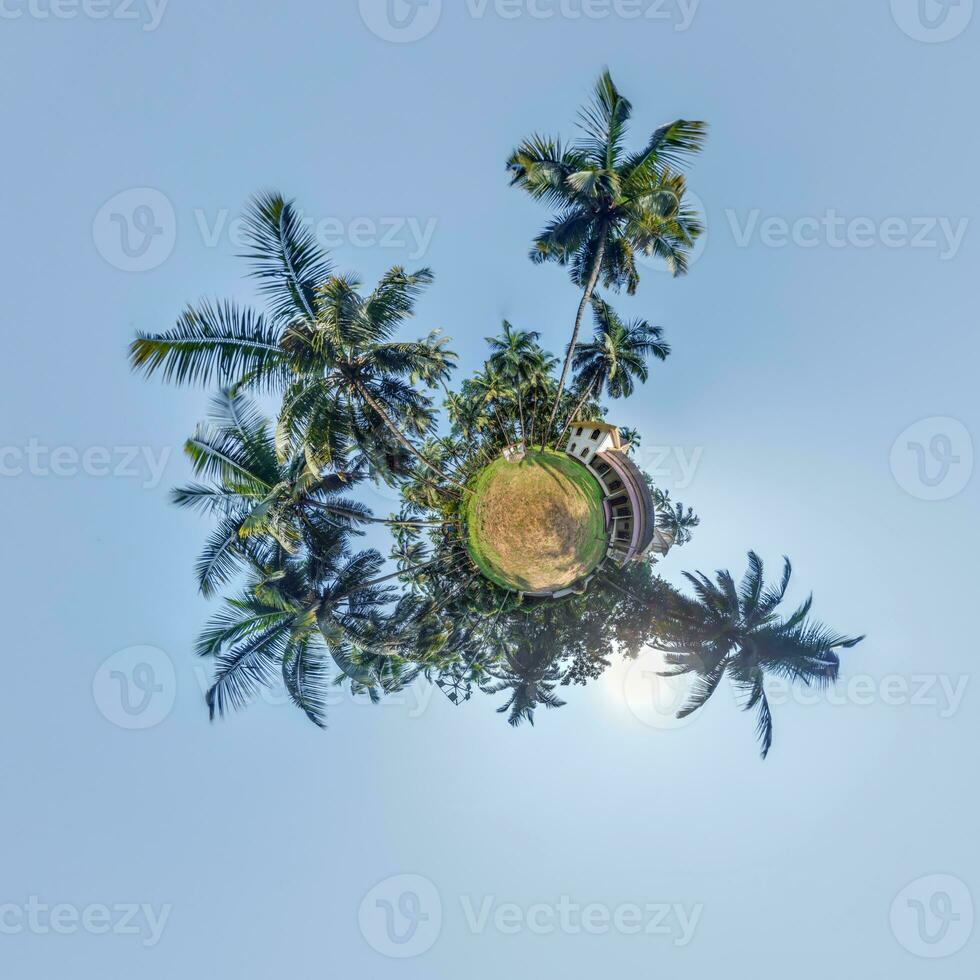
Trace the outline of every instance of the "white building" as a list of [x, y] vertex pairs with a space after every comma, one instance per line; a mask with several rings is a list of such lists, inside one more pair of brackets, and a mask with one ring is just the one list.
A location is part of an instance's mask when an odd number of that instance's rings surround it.
[[571, 424], [566, 445], [566, 453], [589, 469], [603, 490], [607, 532], [609, 536], [607, 556], [620, 564], [641, 558], [649, 552], [666, 553], [670, 546], [669, 537], [656, 532], [656, 510], [650, 488], [642, 472], [629, 457], [622, 443], [618, 427], [601, 422], [579, 420]]

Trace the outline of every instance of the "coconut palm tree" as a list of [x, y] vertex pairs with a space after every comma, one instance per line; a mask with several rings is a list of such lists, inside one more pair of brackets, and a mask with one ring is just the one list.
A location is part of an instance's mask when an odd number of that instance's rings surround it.
[[331, 536], [323, 538], [317, 551], [293, 559], [278, 552], [274, 563], [258, 567], [244, 592], [226, 601], [225, 608], [204, 628], [197, 645], [198, 654], [215, 658], [215, 680], [205, 696], [211, 718], [248, 705], [262, 687], [270, 686], [280, 672], [292, 701], [317, 725], [323, 727], [326, 704], [328, 657], [346, 673], [369, 685], [373, 677], [357, 668], [357, 653], [384, 622], [383, 607], [394, 599], [393, 590], [382, 588], [375, 578], [385, 559], [374, 550], [350, 554], [345, 533], [335, 529]]
[[498, 713], [509, 713], [508, 723], [515, 728], [527, 720], [533, 727], [535, 710], [540, 704], [549, 709], [562, 707], [566, 703], [554, 694], [554, 689], [562, 679], [562, 672], [557, 662], [560, 647], [549, 641], [543, 630], [528, 623], [525, 631], [512, 630], [512, 645], [508, 645], [502, 664], [489, 672], [497, 680], [481, 688], [487, 693], [494, 694], [509, 690], [510, 695], [506, 703], [497, 709]]
[[684, 573], [696, 592], [697, 601], [686, 600], [665, 624], [659, 645], [665, 650], [668, 669], [662, 676], [694, 675], [695, 680], [688, 700], [677, 716], [683, 718], [705, 705], [727, 672], [746, 710], [757, 710], [757, 731], [763, 759], [770, 750], [773, 734], [772, 717], [764, 686], [766, 675], [774, 675], [807, 685], [828, 686], [838, 679], [840, 663], [838, 650], [855, 647], [864, 637], [849, 638], [809, 619], [812, 596], [785, 620], [779, 617], [776, 610], [785, 597], [793, 568], [786, 558], [780, 586], [765, 588], [763, 561], [753, 552], [749, 552], [749, 568], [738, 587], [729, 571], [717, 571], [715, 582], [702, 573]]
[[553, 261], [570, 266], [571, 277], [582, 293], [547, 433], [551, 431], [571, 364], [585, 312], [600, 278], [607, 288], [625, 286], [631, 295], [641, 280], [635, 262], [637, 252], [662, 258], [675, 276], [686, 272], [688, 252], [703, 229], [698, 216], [683, 203], [687, 184], [677, 168], [704, 146], [706, 124], [680, 119], [656, 129], [647, 144], [635, 153], [626, 153], [624, 143], [633, 106], [619, 93], [607, 69], [597, 81], [592, 102], [579, 112], [583, 137], [574, 145], [565, 145], [559, 139], [536, 135], [520, 144], [507, 161], [513, 184], [554, 206], [558, 213], [536, 239], [530, 256], [536, 262]]
[[487, 337], [486, 341], [491, 351], [489, 362], [491, 368], [495, 373], [508, 380], [517, 395], [522, 440], [526, 438], [523, 396], [523, 390], [535, 368], [534, 357], [540, 333], [533, 331], [523, 331], [515, 330], [510, 322], [505, 320], [500, 337]]
[[656, 508], [656, 531], [668, 542], [670, 547], [681, 547], [692, 539], [694, 529], [700, 526], [700, 519], [691, 507], [685, 508], [681, 502], [673, 503], [668, 492], [654, 487], [652, 493]]
[[367, 459], [390, 453], [390, 441], [445, 480], [411, 441], [432, 429], [433, 415], [430, 400], [412, 387], [412, 377], [432, 386], [447, 377], [456, 357], [435, 339], [406, 343], [391, 339], [399, 326], [413, 314], [418, 297], [433, 277], [427, 268], [411, 274], [400, 268], [389, 269], [370, 296], [361, 296], [354, 278], [334, 276], [311, 235], [303, 230], [290, 204], [278, 197], [259, 198], [250, 205], [246, 222], [255, 270], [271, 300], [268, 317], [229, 303], [206, 303], [187, 309], [173, 329], [157, 335], [139, 334], [130, 349], [131, 365], [148, 376], [157, 373], [176, 383], [199, 382], [283, 391], [286, 396], [276, 446], [283, 459], [300, 444], [322, 465], [342, 457], [353, 442]]
[[364, 478], [361, 470], [327, 472], [310, 468], [308, 455], [299, 452], [283, 462], [276, 455], [271, 426], [246, 396], [225, 388], [213, 401], [211, 417], [188, 441], [184, 447], [197, 475], [208, 478], [206, 483], [195, 483], [174, 490], [171, 497], [177, 505], [219, 515], [221, 522], [209, 538], [196, 569], [201, 591], [208, 596], [253, 555], [248, 543], [264, 537], [272, 539], [287, 553], [295, 553], [303, 542], [310, 545], [328, 524], [348, 529], [367, 524], [422, 527], [446, 524], [443, 520], [430, 521], [401, 517], [394, 519], [375, 518], [365, 505], [345, 496]]
[[591, 397], [601, 398], [605, 394], [612, 398], [626, 398], [633, 393], [636, 380], [646, 382], [648, 378], [647, 359], [652, 356], [664, 362], [671, 352], [670, 346], [662, 340], [663, 330], [641, 319], [624, 322], [606, 301], [596, 296], [592, 302], [596, 323], [592, 342], [577, 345], [573, 360], [576, 376], [576, 386], [583, 394], [567, 420], [558, 441], [577, 416], [585, 402]]

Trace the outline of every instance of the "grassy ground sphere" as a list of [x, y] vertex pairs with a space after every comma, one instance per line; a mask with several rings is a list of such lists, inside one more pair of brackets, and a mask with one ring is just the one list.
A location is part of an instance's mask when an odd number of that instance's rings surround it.
[[562, 453], [530, 451], [521, 462], [509, 462], [500, 457], [478, 474], [466, 503], [467, 542], [470, 553], [484, 575], [501, 587], [519, 591], [546, 592], [569, 586], [592, 571], [603, 558], [607, 544], [601, 488], [585, 467]]

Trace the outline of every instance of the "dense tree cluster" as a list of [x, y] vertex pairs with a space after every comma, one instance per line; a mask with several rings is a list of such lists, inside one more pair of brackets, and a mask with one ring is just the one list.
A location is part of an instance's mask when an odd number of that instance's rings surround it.
[[[129, 351], [134, 369], [177, 383], [204, 383], [218, 388], [211, 414], [185, 445], [198, 481], [174, 491], [174, 503], [212, 515], [215, 525], [196, 567], [202, 593], [230, 590], [221, 610], [201, 632], [197, 652], [214, 660], [215, 677], [206, 699], [212, 716], [246, 705], [262, 686], [282, 682], [294, 703], [317, 725], [325, 724], [328, 686], [340, 682], [376, 701], [413, 683], [435, 683], [456, 704], [478, 691], [502, 696], [510, 724], [533, 720], [536, 707], [560, 707], [560, 687], [590, 682], [618, 656], [633, 657], [650, 644], [667, 652], [670, 674], [693, 674], [689, 712], [703, 705], [726, 673], [757, 715], [763, 753], [770, 749], [772, 725], [763, 682], [769, 672], [807, 683], [829, 683], [837, 677], [837, 650], [857, 642], [808, 621], [809, 603], [784, 621], [776, 613], [789, 581], [789, 563], [779, 588], [765, 588], [761, 561], [753, 555], [741, 587], [728, 574], [688, 576], [696, 594], [690, 599], [660, 577], [653, 559], [604, 566], [584, 594], [542, 601], [508, 591], [481, 575], [466, 549], [462, 505], [472, 479], [510, 443], [558, 447], [572, 418], [604, 418], [606, 400], [627, 397], [648, 378], [649, 364], [671, 354], [661, 329], [644, 320], [623, 321], [598, 288], [637, 290], [637, 254], [654, 254], [680, 275], [702, 224], [686, 203], [682, 163], [702, 147], [705, 125], [681, 120], [660, 128], [636, 153], [623, 146], [631, 108], [605, 72], [582, 116], [583, 137], [573, 144], [535, 135], [515, 150], [508, 165], [514, 184], [556, 208], [555, 216], [534, 243], [532, 259], [566, 264], [581, 297], [563, 362], [542, 347], [540, 334], [506, 323], [490, 338], [484, 367], [456, 384], [456, 356], [441, 332], [407, 340], [402, 333], [433, 273], [392, 268], [369, 293], [353, 276], [338, 274], [288, 200], [274, 193], [258, 197], [248, 210], [249, 261], [267, 302], [263, 314], [225, 302], [189, 307], [169, 332], [139, 335]], [[652, 486], [659, 528], [679, 547], [699, 522], [693, 512]], [[357, 496], [366, 480], [398, 489], [399, 512], [376, 517]], [[374, 524], [390, 531], [390, 554], [359, 546], [358, 539]], [[254, 398], [272, 394], [280, 401], [276, 419], [265, 419]], [[579, 340], [590, 309], [594, 335]]]

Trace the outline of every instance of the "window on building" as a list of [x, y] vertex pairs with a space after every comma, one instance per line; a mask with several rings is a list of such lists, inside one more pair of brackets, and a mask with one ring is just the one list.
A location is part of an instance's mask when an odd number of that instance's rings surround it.
[[577, 448], [575, 444], [573, 443], [570, 448], [570, 453], [573, 454], [576, 452]]
[[583, 433], [583, 427], [578, 427], [577, 430], [576, 435], [577, 437], [581, 437]]
[[613, 493], [618, 491], [623, 488], [623, 484], [621, 480], [617, 479], [612, 482], [608, 485], [609, 492]]
[[581, 456], [582, 458], [586, 458], [588, 456], [589, 452], [589, 446], [585, 446], [581, 452]]
[[601, 435], [601, 430], [597, 429], [592, 432], [592, 441], [598, 441]]

